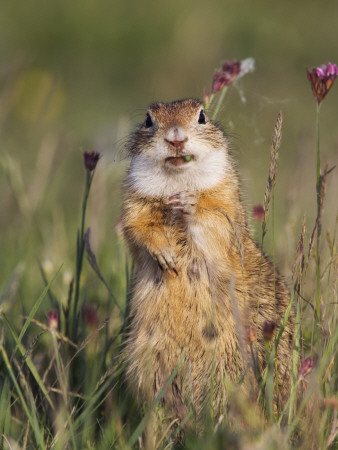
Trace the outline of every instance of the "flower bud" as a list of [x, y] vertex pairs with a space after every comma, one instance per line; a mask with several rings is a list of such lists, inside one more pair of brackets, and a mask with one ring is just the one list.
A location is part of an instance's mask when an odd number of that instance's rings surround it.
[[58, 329], [59, 321], [59, 315], [57, 310], [52, 310], [47, 313], [47, 321], [48, 327], [50, 330], [51, 331], [55, 331]]
[[90, 171], [96, 170], [95, 169], [97, 164], [101, 156], [100, 153], [96, 152], [90, 152], [86, 151], [83, 153], [84, 159], [84, 164], [86, 169]]
[[310, 357], [308, 357], [301, 363], [300, 374], [303, 378], [304, 377], [311, 373], [313, 369], [316, 365], [316, 362]]
[[246, 337], [246, 338], [249, 343], [253, 343], [255, 341], [256, 337], [256, 331], [255, 327], [251, 325], [247, 325], [246, 327], [245, 325]]
[[325, 64], [321, 67], [317, 67], [313, 68], [311, 72], [307, 69], [307, 76], [311, 84], [312, 89], [313, 93], [319, 105], [329, 91], [338, 75], [338, 69], [337, 65], [329, 62], [327, 67]]
[[253, 206], [253, 216], [258, 222], [262, 221], [263, 218], [265, 213], [262, 205], [257, 205]]
[[266, 342], [270, 342], [272, 340], [273, 334], [274, 331], [276, 326], [275, 322], [271, 321], [269, 322], [265, 321], [263, 327], [263, 335], [264, 339]]

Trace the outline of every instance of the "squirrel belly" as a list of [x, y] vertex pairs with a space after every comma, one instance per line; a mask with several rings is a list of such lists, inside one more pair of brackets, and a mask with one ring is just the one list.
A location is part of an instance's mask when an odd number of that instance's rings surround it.
[[[241, 202], [238, 178], [228, 151], [227, 141], [223, 133], [205, 115], [202, 104], [195, 99], [166, 103], [157, 103], [150, 106], [145, 121], [130, 139], [131, 164], [124, 185], [124, 202], [122, 218], [124, 235], [135, 262], [135, 270], [130, 303], [129, 330], [124, 352], [127, 364], [126, 375], [130, 387], [141, 400], [150, 403], [155, 399], [174, 370], [178, 372], [163, 398], [164, 407], [182, 421], [192, 406], [199, 418], [212, 399], [214, 417], [218, 417], [225, 412], [227, 402], [225, 380], [229, 379], [235, 383], [244, 377], [243, 389], [249, 392], [253, 384], [250, 368], [250, 354], [244, 331], [247, 325], [255, 327], [257, 335], [258, 359], [261, 369], [266, 366], [263, 327], [266, 322], [273, 322], [279, 327], [289, 302], [289, 295], [283, 281], [250, 237], [246, 224], [244, 209]], [[278, 347], [277, 359], [279, 394], [282, 399], [287, 392], [294, 317], [291, 313]]]

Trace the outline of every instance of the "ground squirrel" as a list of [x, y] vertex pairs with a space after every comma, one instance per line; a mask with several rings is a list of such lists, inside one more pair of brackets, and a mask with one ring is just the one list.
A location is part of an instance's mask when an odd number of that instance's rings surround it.
[[[122, 219], [124, 235], [135, 262], [135, 269], [130, 304], [130, 318], [125, 350], [127, 362], [126, 374], [130, 386], [141, 399], [149, 403], [156, 397], [182, 358], [178, 371], [162, 400], [164, 408], [181, 421], [192, 406], [197, 418], [202, 417], [205, 406], [212, 404], [214, 417], [218, 417], [226, 411], [225, 376], [237, 383], [244, 375], [243, 389], [249, 390], [252, 385], [250, 379], [248, 342], [243, 334], [246, 325], [255, 330], [259, 364], [262, 370], [265, 366], [264, 324], [276, 323], [275, 335], [289, 303], [290, 296], [280, 276], [274, 272], [273, 266], [250, 237], [240, 196], [238, 177], [228, 150], [228, 141], [225, 135], [207, 116], [202, 103], [194, 98], [166, 103], [154, 103], [149, 108], [144, 122], [130, 138], [129, 145], [131, 163], [124, 182], [124, 201]], [[277, 350], [279, 396], [285, 397], [289, 384], [294, 314], [291, 312]]]

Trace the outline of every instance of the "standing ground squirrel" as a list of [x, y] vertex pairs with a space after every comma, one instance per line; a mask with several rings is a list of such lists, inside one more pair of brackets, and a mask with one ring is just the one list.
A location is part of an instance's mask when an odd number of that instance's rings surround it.
[[[214, 417], [219, 417], [226, 409], [225, 377], [235, 382], [244, 377], [243, 388], [248, 392], [253, 387], [248, 342], [243, 336], [243, 330], [248, 326], [255, 330], [259, 367], [264, 370], [266, 351], [262, 328], [267, 324], [276, 323], [275, 335], [289, 303], [290, 296], [280, 276], [250, 237], [240, 196], [238, 177], [228, 150], [228, 142], [222, 131], [209, 120], [200, 102], [193, 98], [169, 103], [154, 103], [149, 107], [145, 121], [130, 138], [129, 147], [131, 162], [124, 184], [124, 201], [122, 221], [125, 237], [135, 262], [135, 268], [130, 307], [129, 329], [125, 349], [127, 362], [126, 375], [131, 388], [141, 400], [149, 403], [156, 398], [168, 378], [181, 361], [177, 374], [164, 395], [162, 402], [166, 410], [179, 420], [183, 419], [191, 407], [201, 419], [204, 409], [212, 404]], [[294, 315], [292, 310], [277, 350], [278, 375], [278, 394], [282, 400], [286, 395], [289, 383]]]

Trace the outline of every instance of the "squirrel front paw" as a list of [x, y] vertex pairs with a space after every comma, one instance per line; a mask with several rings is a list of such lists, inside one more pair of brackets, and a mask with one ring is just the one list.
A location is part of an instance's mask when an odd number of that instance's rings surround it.
[[183, 191], [173, 195], [168, 198], [168, 204], [172, 205], [172, 209], [180, 212], [184, 218], [185, 217], [190, 216], [194, 214], [196, 210], [196, 206], [199, 198], [199, 193], [195, 191]]
[[167, 247], [164, 248], [160, 250], [151, 252], [151, 256], [157, 261], [160, 267], [163, 271], [167, 271], [170, 275], [174, 276], [178, 275], [179, 268], [176, 256], [172, 250], [171, 250]]

